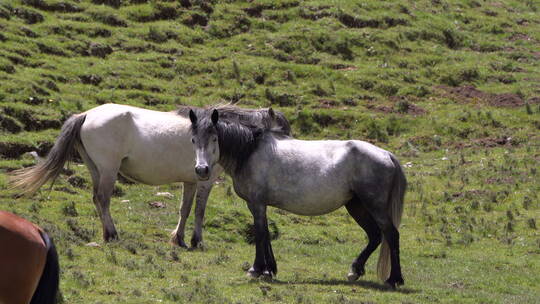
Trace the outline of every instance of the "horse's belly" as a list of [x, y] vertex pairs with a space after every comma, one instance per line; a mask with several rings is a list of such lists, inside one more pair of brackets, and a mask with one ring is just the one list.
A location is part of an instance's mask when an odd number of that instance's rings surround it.
[[310, 216], [320, 215], [329, 213], [339, 208], [347, 203], [352, 198], [352, 194], [344, 189], [327, 189], [323, 188], [317, 191], [306, 192], [302, 191], [297, 191], [294, 196], [283, 192], [281, 195], [276, 195], [275, 198], [270, 201], [270, 205], [296, 214]]
[[165, 145], [159, 145], [160, 149], [153, 151], [155, 149], [141, 149], [137, 151], [133, 151], [122, 162], [120, 172], [128, 178], [141, 183], [152, 185], [158, 185], [176, 182], [197, 182], [197, 178], [194, 170], [195, 164], [193, 155], [189, 153], [182, 153], [182, 150], [176, 147], [172, 148]]
[[119, 172], [127, 178], [134, 181], [150, 185], [159, 185], [177, 182], [197, 182], [197, 180], [194, 169], [189, 171], [190, 167], [178, 167], [171, 163], [165, 164], [154, 163], [138, 164], [134, 164], [132, 161], [128, 160], [123, 162]]

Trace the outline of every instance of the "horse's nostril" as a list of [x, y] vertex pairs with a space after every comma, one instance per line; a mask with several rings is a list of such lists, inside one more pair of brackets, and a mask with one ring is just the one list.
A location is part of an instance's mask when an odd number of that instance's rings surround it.
[[196, 166], [195, 170], [198, 175], [207, 175], [209, 172], [209, 167], [207, 166]]

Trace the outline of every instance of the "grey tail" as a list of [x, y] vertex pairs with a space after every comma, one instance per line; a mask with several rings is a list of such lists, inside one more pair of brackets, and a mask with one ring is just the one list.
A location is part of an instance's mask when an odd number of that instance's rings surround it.
[[45, 159], [32, 167], [15, 170], [10, 177], [10, 183], [13, 188], [17, 188], [21, 190], [21, 194], [33, 194], [44, 184], [50, 180], [54, 181], [58, 176], [63, 168], [65, 163], [70, 160], [74, 153], [76, 144], [80, 142], [80, 129], [86, 118], [86, 114], [77, 114], [72, 116], [66, 121], [62, 127], [61, 132], [51, 150]]
[[[399, 162], [395, 156], [391, 154], [391, 159], [396, 169], [393, 180], [393, 184], [389, 198], [389, 215], [391, 216], [392, 222], [396, 229], [399, 229], [403, 211], [404, 197], [407, 185], [407, 182], [402, 168]], [[383, 238], [377, 266], [377, 272], [380, 280], [385, 281], [389, 277], [391, 269], [390, 249], [387, 241]]]
[[47, 251], [46, 261], [45, 266], [37, 287], [31, 300], [30, 304], [52, 304], [57, 302], [57, 296], [59, 288], [59, 278], [60, 270], [57, 251], [53, 242], [45, 232], [40, 231], [41, 236], [46, 245]]

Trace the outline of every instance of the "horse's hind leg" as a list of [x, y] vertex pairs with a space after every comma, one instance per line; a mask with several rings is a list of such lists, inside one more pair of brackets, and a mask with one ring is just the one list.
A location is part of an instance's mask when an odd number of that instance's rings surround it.
[[183, 191], [183, 198], [179, 213], [180, 213], [178, 225], [171, 235], [171, 243], [183, 247], [188, 248], [184, 241], [185, 228], [186, 222], [189, 216], [191, 209], [196, 190], [197, 183], [192, 183], [184, 182]]
[[108, 166], [102, 164], [99, 169], [82, 144], [77, 145], [77, 150], [90, 172], [93, 183], [93, 201], [101, 221], [103, 229], [103, 238], [105, 241], [109, 241], [113, 239], [117, 239], [118, 237], [109, 209], [110, 203], [110, 199], [118, 173], [119, 167], [110, 165]]
[[384, 280], [387, 274], [388, 264], [390, 264], [390, 274], [385, 282], [389, 285], [394, 288], [398, 285], [403, 285], [404, 282], [401, 271], [399, 252], [399, 232], [393, 222], [388, 210], [386, 209], [382, 209], [381, 206], [386, 206], [383, 200], [372, 200], [366, 206], [366, 208], [381, 230], [384, 237], [384, 242], [381, 250], [378, 267], [379, 277]]
[[78, 144], [76, 147], [79, 154], [83, 161], [87, 167], [90, 173], [93, 185], [93, 190], [92, 199], [99, 217], [102, 218], [102, 213], [99, 201], [98, 200], [98, 190], [100, 178], [99, 172], [94, 162], [90, 157], [82, 145], [83, 144]]
[[101, 210], [101, 214], [100, 214], [103, 227], [103, 239], [107, 242], [113, 240], [118, 239], [118, 235], [112, 218], [110, 214], [110, 199], [113, 191], [114, 185], [116, 181], [118, 170], [114, 170], [114, 172], [110, 171], [100, 174], [100, 178], [96, 196], [97, 198], [98, 204]]
[[200, 248], [203, 246], [202, 239], [202, 228], [204, 220], [205, 210], [207, 203], [208, 197], [213, 185], [213, 181], [211, 182], [204, 182], [206, 183], [199, 182], [197, 185], [196, 203], [194, 227], [193, 235], [191, 239], [191, 246], [194, 248]]
[[368, 244], [360, 254], [353, 262], [348, 277], [348, 281], [354, 281], [356, 280], [365, 273], [365, 263], [373, 252], [380, 244], [382, 238], [381, 231], [372, 217], [358, 199], [353, 199], [345, 206], [348, 212], [365, 231], [368, 237]]
[[391, 223], [383, 229], [383, 233], [385, 240], [388, 244], [390, 252], [391, 266], [390, 276], [386, 281], [387, 284], [394, 288], [398, 285], [403, 285], [404, 281], [402, 275], [400, 263], [399, 242], [399, 232], [395, 226]]

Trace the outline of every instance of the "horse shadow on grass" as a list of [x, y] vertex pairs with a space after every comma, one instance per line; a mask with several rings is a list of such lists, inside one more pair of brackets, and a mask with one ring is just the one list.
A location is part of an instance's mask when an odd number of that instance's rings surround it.
[[339, 285], [355, 287], [355, 286], [370, 289], [378, 290], [384, 292], [394, 292], [406, 294], [417, 293], [420, 291], [415, 289], [405, 287], [401, 287], [394, 289], [387, 285], [375, 282], [369, 281], [358, 280], [358, 281], [351, 282], [343, 280], [333, 279], [302, 279], [295, 281], [282, 281], [278, 279], [274, 279], [267, 281], [269, 284], [284, 285], [311, 285], [332, 286]]

